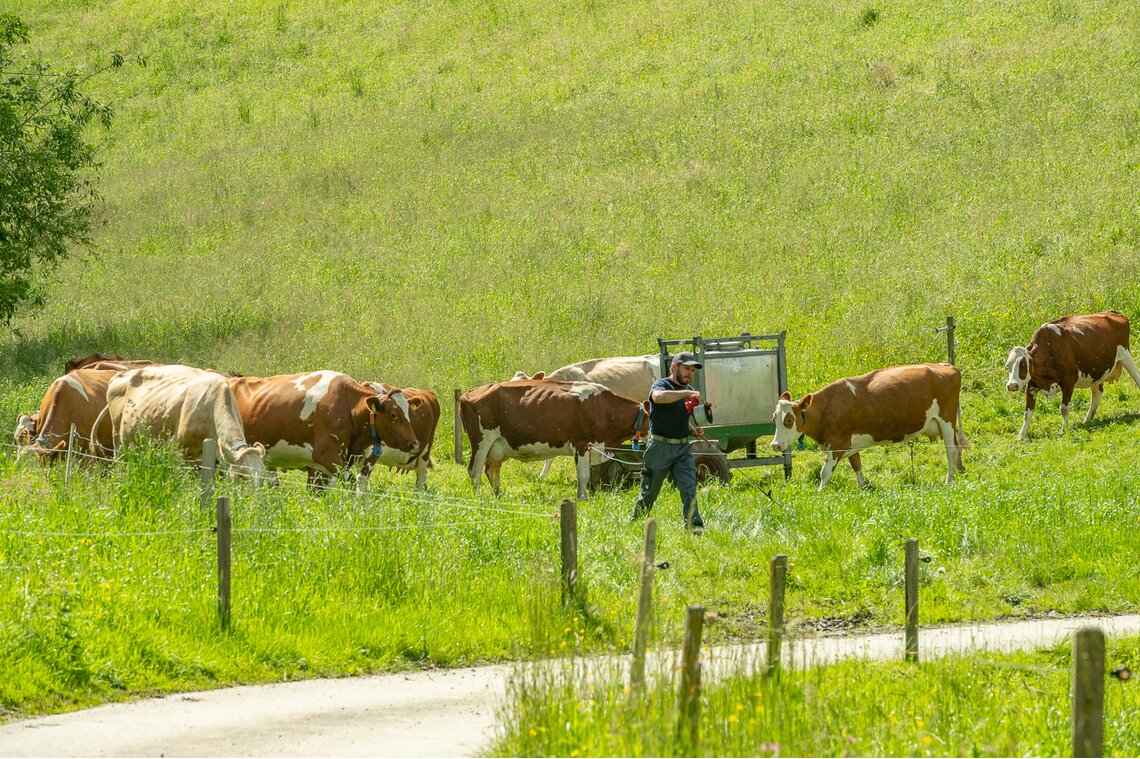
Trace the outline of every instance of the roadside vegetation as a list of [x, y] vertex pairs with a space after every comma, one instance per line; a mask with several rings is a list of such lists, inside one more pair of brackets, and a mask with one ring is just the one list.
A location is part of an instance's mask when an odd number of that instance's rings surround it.
[[[743, 666], [722, 681], [703, 687], [700, 724], [701, 756], [759, 757], [780, 756], [1066, 756], [1071, 753], [1070, 694], [1072, 643], [1028, 653], [958, 655], [919, 664], [849, 661], [826, 667], [784, 671], [778, 680]], [[578, 663], [564, 670], [533, 668], [519, 671], [509, 687], [508, 705], [499, 714], [504, 733], [488, 752], [488, 756], [683, 756], [676, 732], [677, 673], [660, 673], [648, 692], [631, 695], [617, 667], [607, 671]], [[1140, 739], [1140, 693], [1133, 683], [1107, 679], [1104, 706], [1104, 756], [1132, 757]], [[1110, 641], [1106, 655], [1110, 665], [1134, 668], [1140, 659], [1140, 638]]]
[[[858, 3], [632, 2], [266, 3], [168, 0], [136, 4], [14, 0], [38, 50], [64, 67], [82, 67], [113, 48], [148, 62], [90, 82], [92, 96], [116, 109], [113, 127], [92, 126], [101, 179], [94, 253], [62, 266], [41, 310], [17, 316], [0, 340], [0, 420], [33, 411], [68, 357], [97, 351], [262, 375], [322, 369], [436, 391], [444, 405], [428, 496], [413, 495], [411, 478], [377, 472], [373, 498], [307, 493], [294, 473], [276, 490], [217, 486], [234, 500], [234, 627], [220, 632], [214, 611], [214, 514], [200, 511], [196, 477], [163, 445], [131, 450], [114, 467], [17, 463], [6, 445], [0, 457], [0, 717], [39, 713], [151, 693], [301, 677], [629, 650], [643, 523], [628, 523], [632, 492], [600, 492], [580, 506], [581, 604], [559, 603], [557, 503], [574, 492], [572, 465], [561, 460], [547, 480], [516, 461], [503, 466], [504, 497], [473, 496], [464, 470], [450, 461], [450, 391], [590, 357], [655, 352], [657, 339], [786, 330], [792, 394], [889, 364], [944, 360], [944, 317], [956, 317], [968, 473], [948, 488], [941, 444], [871, 450], [862, 457], [872, 488], [860, 492], [844, 464], [824, 494], [815, 493], [822, 456], [809, 444], [786, 483], [778, 470], [750, 470], [700, 491], [705, 534], [683, 533], [675, 490], [665, 489], [654, 514], [661, 523], [654, 646], [677, 645], [684, 606], [698, 601], [719, 615], [709, 641], [753, 640], [764, 632], [769, 558], [790, 555], [788, 614], [795, 635], [902, 623], [902, 541], [921, 540], [923, 624], [1057, 613], [1137, 611], [1140, 561], [1140, 391], [1126, 377], [1108, 388], [1094, 424], [1080, 426], [1089, 394], [1077, 392], [1069, 435], [1060, 440], [1056, 399], [1039, 402], [1028, 443], [1014, 444], [1024, 399], [1004, 391], [1005, 352], [1055, 316], [1115, 307], [1140, 326], [1140, 73], [1134, 43], [1140, 5], [1110, 0], [892, 6]], [[633, 751], [633, 744], [587, 743], [597, 721], [567, 744], [511, 743], [509, 751]], [[869, 695], [904, 670], [858, 670]], [[903, 753], [895, 732], [850, 751]], [[842, 753], [789, 735], [782, 753]], [[939, 728], [947, 753], [966, 750], [960, 727]], [[723, 752], [762, 753], [758, 745], [726, 742]], [[1036, 743], [1009, 743], [996, 752], [1037, 752]], [[924, 663], [920, 676], [934, 682], [944, 671]]]

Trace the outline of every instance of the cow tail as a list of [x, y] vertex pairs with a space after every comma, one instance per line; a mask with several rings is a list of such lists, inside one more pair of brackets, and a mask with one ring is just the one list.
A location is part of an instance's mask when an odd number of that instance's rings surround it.
[[959, 425], [955, 431], [955, 443], [960, 448], [968, 450], [972, 447], [969, 441], [962, 430], [959, 421]]
[[[105, 405], [97, 416], [90, 432], [90, 437], [88, 444], [89, 453], [95, 456], [100, 456], [102, 453], [102, 447], [98, 440], [98, 429], [104, 418], [108, 413], [109, 406]], [[113, 429], [112, 431], [112, 441], [113, 439]]]

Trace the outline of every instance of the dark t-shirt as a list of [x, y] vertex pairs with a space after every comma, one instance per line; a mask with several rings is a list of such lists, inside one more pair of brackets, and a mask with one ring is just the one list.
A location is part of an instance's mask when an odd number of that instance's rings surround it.
[[655, 381], [650, 390], [650, 430], [652, 434], [673, 438], [684, 438], [689, 436], [690, 432], [689, 414], [682, 400], [671, 403], [653, 403], [652, 394], [659, 390], [671, 391], [694, 388], [688, 385], [683, 386], [676, 383], [668, 376]]

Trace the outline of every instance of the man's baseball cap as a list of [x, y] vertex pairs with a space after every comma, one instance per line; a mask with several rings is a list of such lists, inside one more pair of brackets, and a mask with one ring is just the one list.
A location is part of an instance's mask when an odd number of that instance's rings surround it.
[[690, 352], [680, 352], [674, 356], [671, 363], [674, 365], [682, 365], [694, 367], [698, 369], [703, 368], [702, 364], [698, 362], [694, 354]]

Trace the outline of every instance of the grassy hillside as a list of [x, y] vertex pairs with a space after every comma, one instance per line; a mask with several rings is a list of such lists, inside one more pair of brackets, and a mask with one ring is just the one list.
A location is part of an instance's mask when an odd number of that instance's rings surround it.
[[148, 64], [101, 78], [93, 87], [119, 111], [112, 130], [92, 135], [102, 144], [104, 205], [99, 258], [66, 269], [49, 308], [17, 321], [18, 334], [0, 341], [0, 369], [19, 379], [57, 373], [62, 357], [95, 349], [265, 374], [326, 367], [388, 381], [447, 389], [588, 357], [655, 350], [654, 338], [788, 329], [793, 390], [890, 363], [941, 358], [944, 344], [931, 332], [951, 312], [959, 319], [959, 362], [983, 387], [994, 388], [1006, 349], [1058, 314], [1114, 307], [1140, 319], [1140, 63], [1134, 43], [1140, 8], [1131, 2], [949, 4], [929, 2], [389, 3], [56, 2], [16, 0], [14, 10], [29, 20], [37, 53], [85, 66], [112, 48], [146, 56]]

